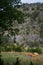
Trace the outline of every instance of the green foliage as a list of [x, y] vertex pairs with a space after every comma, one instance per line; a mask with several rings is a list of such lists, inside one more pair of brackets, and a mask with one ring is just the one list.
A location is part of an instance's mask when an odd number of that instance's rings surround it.
[[29, 32], [29, 31], [27, 31], [26, 33], [28, 36]]
[[26, 32], [27, 36], [29, 34], [30, 30], [31, 29], [27, 27]]
[[24, 16], [23, 12], [19, 11], [18, 12], [16, 15], [18, 17], [16, 17], [18, 21], [19, 25], [20, 24], [24, 23]]
[[39, 47], [39, 42], [37, 41], [30, 41], [29, 44], [30, 47]]
[[13, 50], [18, 52], [22, 52], [23, 50], [23, 48], [19, 45], [15, 45], [17, 46], [13, 45]]
[[1, 0], [0, 2], [0, 6], [4, 7], [9, 5], [10, 4], [11, 5], [16, 4], [16, 5], [20, 3], [22, 1], [18, 0]]
[[30, 13], [26, 13], [25, 16], [30, 17], [31, 17], [31, 14]]
[[40, 30], [40, 37], [43, 38], [43, 30]]
[[40, 29], [43, 29], [43, 22], [40, 26]]
[[32, 10], [34, 10], [36, 9], [32, 7]]
[[4, 46], [0, 46], [0, 51], [5, 51], [5, 50]]
[[0, 3], [0, 27], [5, 30], [7, 30], [11, 27], [12, 23], [14, 20], [18, 20], [19, 23], [23, 23], [21, 21], [25, 20], [23, 18], [23, 14], [20, 10], [19, 12], [15, 7], [12, 6], [16, 4], [17, 6], [20, 2], [20, 0], [8, 0], [4, 1], [6, 0], [1, 0]]
[[31, 18], [35, 20], [38, 16], [39, 15], [39, 11], [37, 10], [36, 10], [32, 13]]
[[41, 24], [40, 27], [40, 37], [43, 38], [43, 24]]
[[14, 28], [15, 34], [17, 34], [19, 33], [19, 29], [17, 27], [15, 30]]
[[29, 47], [27, 51], [32, 52], [36, 52], [40, 54], [42, 53], [42, 50], [39, 48], [30, 48], [29, 50]]
[[[22, 12], [17, 10], [11, 6], [12, 7], [8, 7], [5, 11], [6, 11], [6, 13], [4, 12], [0, 12], [0, 27], [2, 27], [2, 29], [6, 30], [10, 28], [13, 21], [13, 20], [17, 20], [19, 24], [20, 23], [23, 23], [24, 22], [23, 13]], [[2, 18], [2, 16], [3, 16], [3, 17]]]
[[2, 36], [0, 34], [0, 46], [2, 42]]
[[[20, 11], [17, 10], [15, 6], [16, 3], [16, 6], [22, 1], [18, 0], [8, 0], [4, 1], [6, 0], [1, 0], [0, 3], [0, 31], [2, 32], [6, 30], [9, 30], [12, 26], [13, 20], [15, 22], [16, 19], [18, 22], [19, 24], [20, 22], [20, 24], [24, 22], [24, 14]], [[1, 37], [0, 35], [0, 43], [4, 43], [2, 41], [6, 39], [2, 37], [4, 36]], [[18, 34], [19, 30], [14, 31], [17, 33], [15, 34]], [[14, 4], [14, 8], [13, 6]], [[11, 32], [12, 34], [12, 31]], [[2, 40], [2, 38], [3, 38], [3, 39]]]
[[12, 47], [11, 49], [10, 46], [6, 46], [5, 49], [5, 51], [11, 51]]
[[40, 15], [38, 19], [38, 23], [41, 24], [39, 23], [43, 23], [43, 16]]
[[19, 45], [3, 45], [5, 46], [0, 46], [0, 51], [13, 51], [22, 52], [23, 51], [23, 47], [22, 47]]
[[[21, 52], [25, 51], [23, 47], [20, 45], [3, 45], [5, 46], [0, 46], [0, 51], [14, 51]], [[29, 48], [28, 47], [27, 52], [36, 52], [40, 54], [42, 53], [42, 49], [41, 49], [38, 47], [34, 48]]]
[[38, 7], [35, 9], [40, 10], [40, 6], [36, 6]]
[[22, 52], [22, 48], [21, 47], [17, 47], [16, 49], [15, 47], [15, 51], [20, 52]]

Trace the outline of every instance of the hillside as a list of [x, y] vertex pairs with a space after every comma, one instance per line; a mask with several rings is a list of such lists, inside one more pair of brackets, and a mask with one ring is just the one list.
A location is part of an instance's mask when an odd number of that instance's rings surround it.
[[[11, 43], [23, 44], [25, 46], [29, 45], [30, 46], [34, 47], [35, 46], [39, 46], [43, 47], [43, 2], [42, 4], [40, 3], [37, 3], [33, 4], [24, 4], [20, 5], [17, 7], [16, 8], [18, 11], [22, 11], [24, 14], [24, 21], [21, 25], [20, 21], [19, 24], [16, 19], [15, 22], [13, 20], [12, 25], [11, 29], [4, 31], [3, 38], [3, 43], [8, 43], [13, 44]], [[13, 34], [11, 34], [12, 31]]]

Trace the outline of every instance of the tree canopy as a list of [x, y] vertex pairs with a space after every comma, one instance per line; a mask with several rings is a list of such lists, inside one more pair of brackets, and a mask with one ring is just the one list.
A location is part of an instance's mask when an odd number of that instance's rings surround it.
[[20, 10], [19, 12], [15, 7], [12, 6], [14, 5], [18, 5], [20, 2], [20, 0], [1, 0], [0, 3], [0, 27], [5, 30], [9, 28], [11, 25], [13, 20], [15, 20], [22, 21], [23, 19], [23, 14]]
[[[10, 27], [10, 30], [12, 26], [12, 22], [15, 22], [16, 19], [18, 23], [22, 23], [24, 20], [23, 16], [25, 15], [20, 11], [18, 11], [16, 7], [15, 8], [15, 4], [17, 7], [21, 1], [22, 0], [1, 0], [0, 3], [0, 34], [2, 34], [4, 32], [2, 31], [9, 30]], [[0, 35], [0, 42], [2, 42], [1, 39], [2, 39], [2, 35]]]

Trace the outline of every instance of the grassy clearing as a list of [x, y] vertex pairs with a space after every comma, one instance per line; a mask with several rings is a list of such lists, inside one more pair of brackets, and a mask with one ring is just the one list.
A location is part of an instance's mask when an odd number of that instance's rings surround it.
[[34, 64], [35, 65], [43, 65], [43, 56], [41, 55], [37, 57], [29, 57], [24, 55], [24, 52], [20, 53], [20, 54], [16, 52], [17, 53], [13, 52], [3, 52], [1, 53], [2, 55], [2, 59], [4, 60], [4, 64], [7, 65], [8, 62], [10, 65], [13, 65], [13, 62], [15, 62], [17, 57], [19, 57], [21, 65], [29, 65], [31, 60]]

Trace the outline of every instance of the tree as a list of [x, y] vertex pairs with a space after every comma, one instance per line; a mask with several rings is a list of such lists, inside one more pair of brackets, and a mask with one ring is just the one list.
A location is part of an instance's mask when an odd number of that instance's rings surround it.
[[16, 5], [20, 3], [20, 0], [1, 0], [0, 3], [0, 27], [5, 28], [3, 29], [8, 29], [11, 25], [13, 20], [18, 19], [17, 15], [18, 17], [18, 10], [14, 7], [12, 6], [16, 4]]
[[[17, 6], [20, 2], [20, 0], [1, 0], [0, 3], [0, 27], [5, 30], [9, 29], [11, 27], [12, 23], [14, 20], [18, 20], [19, 22], [22, 21], [23, 21], [23, 13], [22, 12], [17, 10], [15, 7], [16, 4]], [[13, 6], [14, 4], [14, 8]]]
[[19, 46], [15, 48], [15, 51], [20, 52], [24, 51], [23, 50], [21, 46]]
[[[18, 0], [1, 0], [0, 3], [0, 27], [1, 33], [6, 30], [9, 30], [12, 26], [13, 21], [17, 20], [18, 22], [18, 23], [22, 23], [23, 21], [24, 20], [23, 16], [24, 14], [20, 11], [19, 11], [15, 8], [15, 4], [16, 6], [22, 1]], [[1, 36], [0, 38], [1, 40]], [[2, 30], [1, 31], [1, 29], [2, 29]], [[2, 34], [2, 36], [3, 36], [3, 35]], [[22, 21], [22, 22], [21, 22], [21, 21]]]

